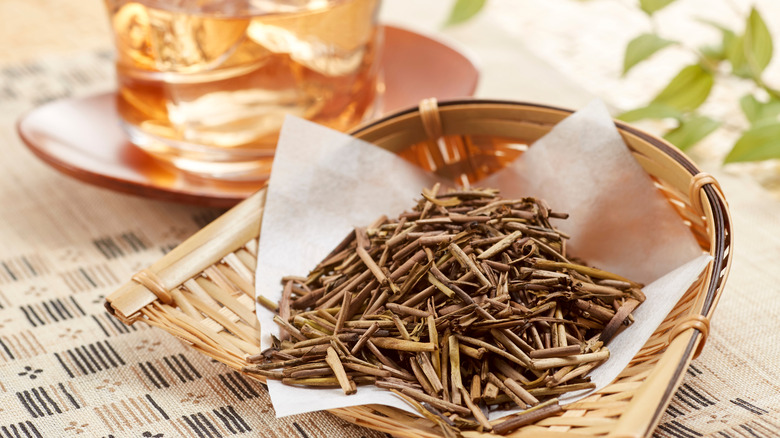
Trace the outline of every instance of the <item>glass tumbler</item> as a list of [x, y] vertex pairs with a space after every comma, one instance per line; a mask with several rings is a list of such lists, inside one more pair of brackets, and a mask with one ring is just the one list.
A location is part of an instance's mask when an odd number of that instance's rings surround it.
[[346, 130], [372, 116], [378, 105], [379, 53], [383, 36], [377, 22], [379, 0], [105, 0], [115, 37], [117, 52], [116, 65], [119, 88], [117, 105], [123, 126], [133, 143], [159, 159], [179, 169], [198, 175], [230, 180], [259, 180], [268, 176], [280, 127], [287, 113], [339, 130]]

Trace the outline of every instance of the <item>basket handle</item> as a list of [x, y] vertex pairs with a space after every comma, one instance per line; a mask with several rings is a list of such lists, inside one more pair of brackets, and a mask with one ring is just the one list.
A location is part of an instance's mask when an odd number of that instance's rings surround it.
[[[719, 183], [711, 174], [704, 172], [700, 172], [692, 177], [689, 186], [689, 197], [691, 206], [697, 215], [705, 217], [705, 201], [706, 193], [704, 189], [706, 185], [710, 184], [724, 202], [726, 201]], [[704, 308], [705, 314], [690, 314], [672, 328], [667, 343], [667, 347], [681, 334], [690, 329], [698, 331], [701, 336], [693, 356], [693, 359], [697, 358], [701, 353], [706, 342], [710, 326], [710, 320], [706, 313]], [[713, 263], [717, 262], [713, 258]]]
[[697, 330], [700, 334], [701, 337], [692, 359], [696, 359], [702, 351], [708, 337], [710, 326], [710, 319], [705, 316], [697, 314], [691, 314], [686, 317], [680, 322], [673, 327], [669, 334], [669, 339], [667, 345], [672, 343], [679, 335], [690, 329]]
[[[691, 208], [702, 217], [710, 217], [704, 210], [711, 209], [713, 214], [711, 218], [713, 222], [708, 224], [707, 231], [710, 241], [720, 243], [710, 250], [713, 260], [707, 272], [707, 277], [709, 281], [708, 290], [701, 308], [703, 316], [710, 316], [720, 296], [718, 290], [722, 289], [728, 275], [731, 258], [733, 239], [732, 220], [728, 207], [728, 203], [718, 182], [711, 174], [700, 172], [693, 176], [689, 186], [689, 197]], [[719, 202], [723, 207], [717, 207]]]
[[689, 185], [689, 198], [691, 201], [691, 205], [697, 214], [704, 217], [704, 206], [702, 198], [703, 190], [705, 185], [711, 184], [725, 202], [725, 198], [722, 189], [719, 183], [711, 174], [704, 172], [700, 172], [693, 177]]
[[258, 236], [265, 198], [265, 189], [263, 188], [233, 208], [231, 215], [223, 215], [178, 246], [151, 266], [133, 276], [133, 280], [125, 284], [106, 298], [105, 306], [108, 312], [127, 324], [131, 324], [141, 317], [141, 310], [150, 304], [156, 302], [171, 304], [175, 303], [175, 295], [169, 292], [177, 288], [186, 281], [201, 274], [206, 268], [220, 261], [224, 256], [237, 250]]
[[152, 271], [148, 269], [145, 269], [132, 276], [132, 280], [145, 287], [157, 297], [163, 304], [172, 304], [173, 300], [170, 294], [166, 289], [164, 284], [160, 278]]

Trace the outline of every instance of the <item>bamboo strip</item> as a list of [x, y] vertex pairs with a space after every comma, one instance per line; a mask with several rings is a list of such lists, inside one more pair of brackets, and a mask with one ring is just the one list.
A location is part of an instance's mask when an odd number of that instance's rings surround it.
[[167, 316], [180, 320], [183, 329], [198, 336], [206, 345], [217, 347], [224, 347], [225, 352], [243, 358], [245, 354], [239, 347], [229, 343], [220, 342], [222, 339], [217, 332], [211, 330], [199, 321], [191, 318], [182, 312], [175, 308], [164, 305], [160, 308], [164, 309]]
[[252, 254], [244, 248], [243, 248], [234, 252], [234, 253], [244, 266], [253, 273], [255, 272], [257, 263], [256, 256]]
[[254, 299], [255, 295], [255, 288], [253, 282], [248, 281], [226, 264], [215, 265], [216, 269], [228, 280], [247, 296]]
[[254, 307], [248, 308], [244, 305], [240, 303], [237, 299], [224, 289], [219, 287], [208, 279], [201, 277], [195, 280], [198, 285], [216, 302], [220, 304], [220, 306], [229, 310], [234, 314], [234, 318], [239, 319], [254, 326], [258, 326], [257, 318], [254, 315]]
[[210, 307], [194, 296], [190, 299], [193, 306], [207, 316], [217, 322], [226, 330], [232, 333], [247, 342], [258, 342], [254, 332], [250, 327], [246, 326], [246, 328], [240, 326], [239, 323], [235, 323], [224, 316], [216, 309]]
[[217, 334], [222, 338], [226, 340], [236, 346], [240, 349], [247, 355], [251, 355], [259, 353], [260, 350], [259, 345], [259, 337], [254, 341], [248, 341], [237, 336], [230, 332], [222, 331]]
[[232, 296], [243, 293], [241, 289], [226, 278], [218, 267], [220, 265], [216, 264], [204, 270], [205, 277], [215, 284], [218, 288]]
[[[171, 321], [164, 317], [151, 317], [146, 321], [153, 326], [162, 329], [183, 340], [192, 344], [198, 351], [235, 369], [240, 370], [241, 359], [227, 353], [225, 349], [222, 345], [214, 346], [210, 343], [204, 343], [200, 336], [181, 327], [181, 321]], [[145, 308], [143, 312], [145, 316], [150, 317], [149, 310]]]
[[243, 280], [250, 284], [254, 284], [255, 278], [255, 268], [249, 268], [244, 262], [237, 254], [241, 251], [237, 251], [227, 254], [223, 260], [223, 262], [239, 275]]
[[219, 308], [223, 305], [218, 301], [211, 297], [207, 291], [199, 284], [197, 280], [200, 275], [199, 273], [197, 276], [184, 282], [183, 285], [189, 292], [193, 294], [199, 298], [204, 302], [208, 303], [210, 306]]
[[182, 311], [189, 316], [193, 318], [201, 318], [202, 316], [189, 301], [183, 294], [182, 290], [179, 288], [175, 288], [170, 291], [172, 297], [177, 307]]

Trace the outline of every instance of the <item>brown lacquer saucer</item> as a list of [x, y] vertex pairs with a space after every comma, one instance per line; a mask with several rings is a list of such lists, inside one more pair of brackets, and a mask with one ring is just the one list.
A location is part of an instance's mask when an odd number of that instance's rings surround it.
[[[77, 179], [109, 189], [157, 199], [217, 207], [230, 207], [254, 192], [264, 184], [259, 182], [216, 181], [193, 176], [161, 165], [152, 158], [130, 143], [120, 126], [115, 105], [115, 92], [83, 98], [62, 100], [48, 103], [29, 112], [20, 119], [17, 125], [18, 134], [34, 154], [58, 170]], [[384, 114], [416, 104], [422, 99], [432, 97], [441, 100], [471, 96], [476, 88], [478, 72], [472, 60], [450, 45], [410, 31], [385, 25], [385, 46], [382, 59], [386, 88], [382, 110]]]

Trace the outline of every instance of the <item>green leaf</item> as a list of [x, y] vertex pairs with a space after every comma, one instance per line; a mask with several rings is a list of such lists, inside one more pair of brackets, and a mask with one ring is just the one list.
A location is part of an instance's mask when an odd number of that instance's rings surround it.
[[740, 105], [743, 112], [746, 117], [751, 124], [755, 123], [756, 121], [760, 119], [761, 107], [762, 104], [751, 94], [747, 94], [740, 99]]
[[717, 61], [722, 61], [727, 59], [729, 51], [731, 50], [734, 43], [737, 38], [735, 32], [716, 22], [703, 19], [696, 20], [710, 26], [720, 31], [722, 35], [722, 39], [720, 45], [705, 46], [700, 47], [700, 51], [706, 58]]
[[771, 98], [766, 102], [762, 102], [755, 98], [752, 94], [744, 95], [740, 100], [740, 105], [744, 114], [751, 124], [751, 125], [755, 126], [773, 122], [777, 122], [777, 119], [780, 114], [780, 100]]
[[726, 53], [726, 57], [732, 65], [732, 73], [738, 77], [758, 79], [771, 60], [773, 52], [773, 45], [770, 33], [762, 17], [756, 9], [752, 9], [745, 26], [745, 35], [739, 36], [732, 33], [728, 34], [724, 30], [724, 49]]
[[773, 45], [771, 35], [766, 25], [759, 12], [753, 7], [748, 18], [743, 42], [744, 46], [745, 57], [751, 71], [755, 77], [759, 77], [771, 60], [773, 51]]
[[646, 59], [658, 51], [674, 43], [674, 41], [663, 39], [657, 35], [648, 33], [640, 35], [629, 42], [626, 48], [624, 59], [623, 74], [625, 75], [633, 66]]
[[745, 40], [744, 36], [739, 36], [733, 35], [727, 43], [726, 40], [726, 36], [724, 33], [724, 48], [726, 53], [726, 57], [732, 66], [732, 73], [738, 77], [747, 78], [751, 78], [751, 73], [745, 54]]
[[703, 46], [699, 47], [699, 51], [709, 62], [716, 61], [721, 61], [726, 59], [724, 50], [722, 46], [712, 45], [708, 46]]
[[678, 119], [683, 115], [680, 111], [667, 105], [655, 103], [651, 103], [645, 107], [628, 111], [617, 116], [617, 118], [626, 122], [631, 122], [644, 119], [659, 119], [674, 118]]
[[445, 21], [445, 26], [449, 26], [459, 24], [469, 20], [473, 17], [484, 7], [486, 0], [456, 0], [454, 5], [446, 22]]
[[651, 15], [657, 11], [662, 9], [671, 4], [674, 0], [640, 0], [640, 6], [643, 11], [650, 15]]
[[721, 123], [708, 117], [699, 115], [695, 115], [683, 122], [676, 128], [667, 133], [664, 138], [682, 150], [686, 149], [700, 141], [719, 127]]
[[780, 123], [774, 123], [752, 128], [744, 133], [724, 160], [727, 163], [755, 161], [780, 158]]
[[699, 107], [707, 98], [712, 88], [714, 81], [713, 74], [697, 64], [688, 66], [682, 69], [660, 93], [653, 99], [652, 103], [663, 104], [684, 112], [693, 110]]

